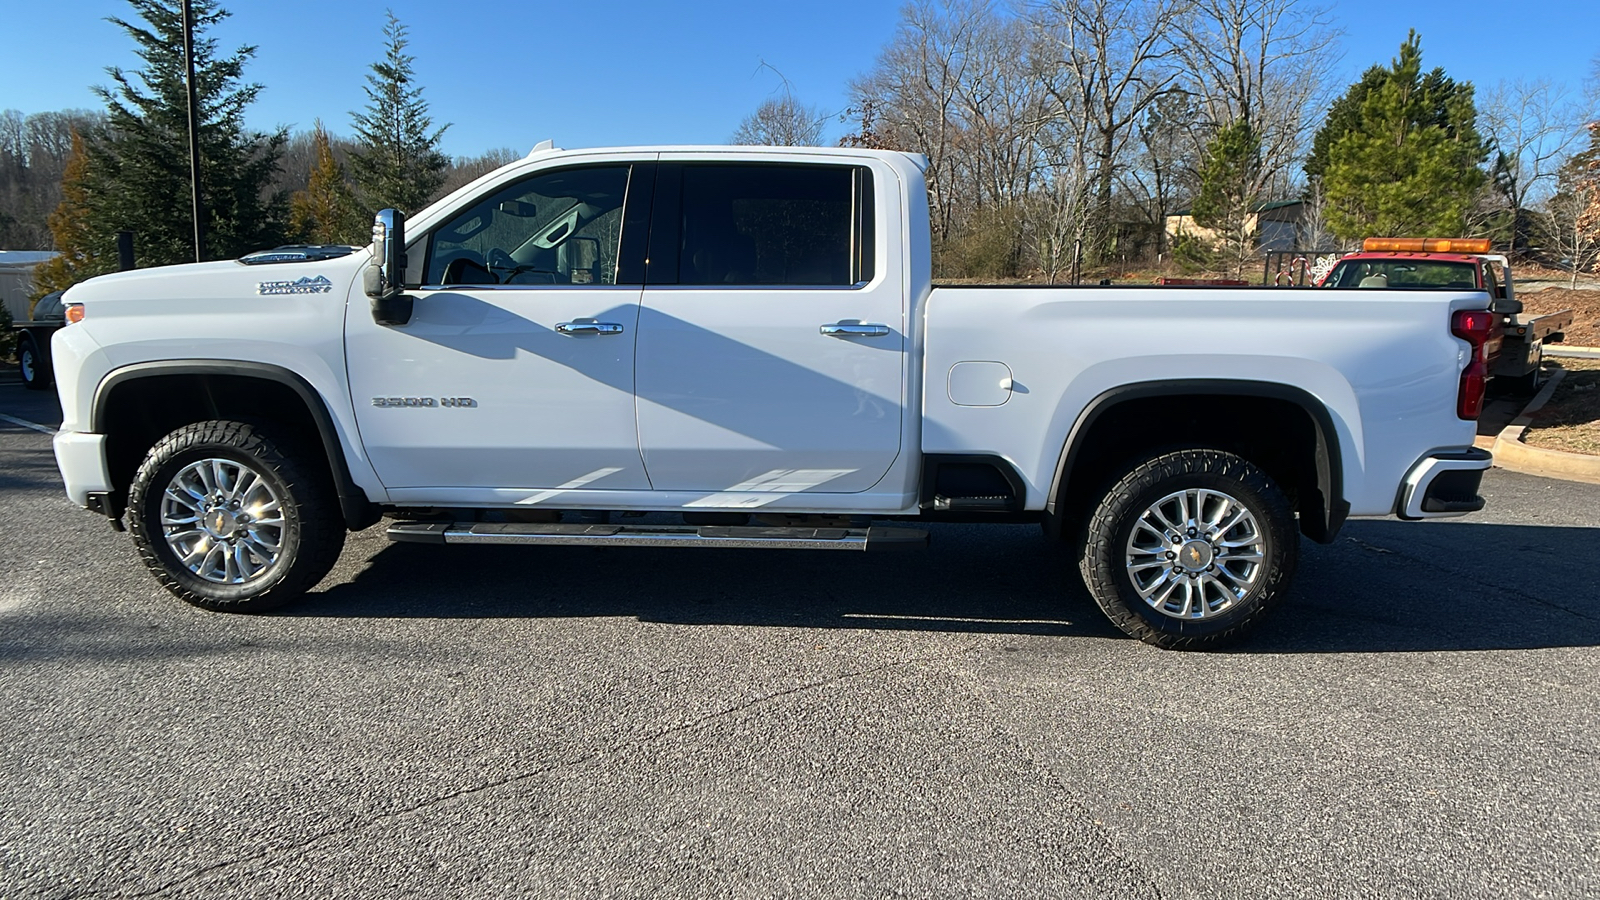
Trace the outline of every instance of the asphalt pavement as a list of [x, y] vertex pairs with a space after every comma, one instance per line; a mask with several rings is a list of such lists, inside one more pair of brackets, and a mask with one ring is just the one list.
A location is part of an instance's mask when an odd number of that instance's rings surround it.
[[[1227, 654], [1166, 653], [1119, 636], [1076, 583], [1069, 558], [1030, 527], [937, 526], [924, 554], [390, 545], [377, 528], [352, 536], [334, 574], [298, 606], [267, 616], [214, 615], [181, 604], [144, 573], [128, 538], [63, 498], [46, 434], [0, 419], [0, 897], [1431, 897], [1597, 897], [1600, 882], [1600, 487], [1490, 472], [1485, 513], [1446, 522], [1353, 521], [1331, 547], [1306, 543], [1293, 596], [1249, 643]], [[51, 427], [60, 419], [51, 397], [0, 383], [0, 415]]]

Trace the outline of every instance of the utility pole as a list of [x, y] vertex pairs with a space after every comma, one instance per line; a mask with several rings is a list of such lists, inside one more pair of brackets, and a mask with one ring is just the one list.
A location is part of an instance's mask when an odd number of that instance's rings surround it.
[[184, 49], [188, 111], [188, 128], [191, 174], [192, 212], [194, 231], [195, 262], [203, 262], [203, 254], [205, 226], [203, 221], [199, 182], [200, 168], [198, 125], [199, 117], [195, 81], [194, 44], [194, 26], [191, 0], [183, 0], [182, 23], [184, 35]]

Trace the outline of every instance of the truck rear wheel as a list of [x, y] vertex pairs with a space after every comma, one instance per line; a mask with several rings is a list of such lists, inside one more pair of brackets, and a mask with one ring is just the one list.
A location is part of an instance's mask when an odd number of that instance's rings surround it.
[[1117, 481], [1100, 502], [1090, 520], [1080, 563], [1084, 582], [1099, 606], [1118, 628], [1141, 641], [1169, 649], [1212, 649], [1239, 640], [1255, 627], [1286, 593], [1298, 560], [1298, 536], [1289, 500], [1266, 473], [1241, 457], [1221, 451], [1197, 449], [1165, 454], [1138, 465]]
[[16, 350], [19, 371], [24, 387], [31, 390], [45, 390], [51, 385], [51, 374], [44, 366], [37, 346], [32, 335], [24, 334], [19, 340]]
[[257, 425], [235, 421], [208, 421], [187, 425], [166, 436], [152, 448], [135, 475], [129, 494], [130, 531], [146, 564], [166, 589], [187, 602], [211, 611], [252, 612], [275, 608], [292, 600], [321, 580], [331, 569], [344, 545], [344, 528], [325, 473], [292, 457]]

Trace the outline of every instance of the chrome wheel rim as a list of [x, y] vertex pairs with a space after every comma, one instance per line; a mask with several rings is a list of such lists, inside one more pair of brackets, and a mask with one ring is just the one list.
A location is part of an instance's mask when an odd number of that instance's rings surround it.
[[35, 376], [34, 355], [31, 348], [25, 348], [19, 354], [18, 358], [21, 375], [25, 382], [32, 382]]
[[1254, 513], [1238, 499], [1226, 493], [1206, 488], [1189, 488], [1162, 496], [1138, 516], [1124, 546], [1126, 569], [1136, 592], [1150, 608], [1168, 617], [1187, 621], [1219, 616], [1244, 599], [1261, 578], [1266, 549], [1265, 538]]
[[262, 475], [245, 464], [230, 459], [208, 458], [187, 465], [170, 480], [162, 496], [160, 515], [164, 539], [178, 561], [197, 577], [218, 584], [242, 584], [261, 578], [279, 559], [284, 529], [282, 499]]

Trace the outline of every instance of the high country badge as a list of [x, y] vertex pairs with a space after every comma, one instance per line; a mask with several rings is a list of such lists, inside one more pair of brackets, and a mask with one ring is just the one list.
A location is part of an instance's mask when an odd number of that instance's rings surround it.
[[306, 276], [294, 281], [274, 281], [262, 282], [258, 284], [258, 295], [282, 295], [328, 293], [332, 291], [332, 283], [327, 277], [318, 275], [314, 277]]

